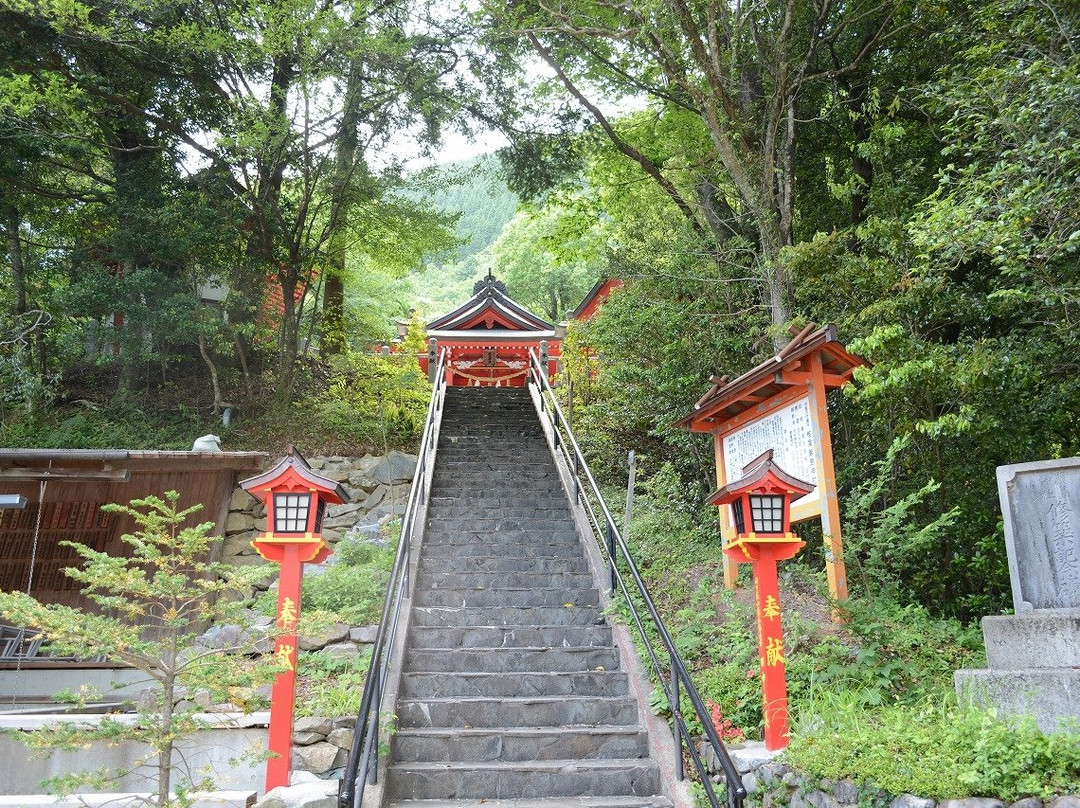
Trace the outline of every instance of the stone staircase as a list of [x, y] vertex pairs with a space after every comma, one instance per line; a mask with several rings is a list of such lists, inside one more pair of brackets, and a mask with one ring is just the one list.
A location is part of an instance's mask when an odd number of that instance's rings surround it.
[[647, 735], [612, 639], [560, 479], [528, 392], [520, 389], [450, 388], [447, 393], [425, 536], [420, 558], [386, 786], [386, 801], [396, 805], [510, 801], [522, 804], [624, 808], [671, 805], [661, 794], [660, 769], [649, 756]]

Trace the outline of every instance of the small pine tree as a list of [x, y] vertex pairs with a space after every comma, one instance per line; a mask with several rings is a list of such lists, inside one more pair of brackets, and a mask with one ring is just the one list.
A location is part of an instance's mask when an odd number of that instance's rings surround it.
[[[178, 511], [178, 494], [171, 490], [162, 498], [154, 496], [132, 500], [129, 506], [109, 505], [104, 508], [131, 516], [139, 529], [121, 538], [131, 549], [131, 557], [115, 557], [75, 542], [64, 542], [81, 556], [83, 567], [65, 569], [67, 575], [84, 585], [82, 593], [100, 607], [99, 614], [54, 604], [45, 605], [25, 593], [0, 592], [0, 616], [12, 624], [34, 628], [61, 654], [102, 658], [143, 671], [155, 685], [155, 697], [139, 705], [135, 719], [107, 717], [95, 724], [58, 724], [24, 736], [31, 749], [81, 749], [96, 741], [129, 741], [144, 744], [147, 751], [130, 769], [78, 772], [49, 779], [43, 785], [52, 793], [63, 796], [83, 787], [102, 788], [124, 776], [149, 770], [156, 794], [150, 803], [163, 808], [182, 808], [192, 803], [191, 792], [212, 788], [209, 778], [195, 780], [190, 772], [181, 775], [174, 751], [177, 741], [200, 729], [195, 707], [182, 703], [182, 694], [208, 690], [214, 702], [241, 699], [276, 673], [269, 656], [266, 661], [198, 646], [193, 641], [210, 624], [240, 621], [241, 599], [269, 572], [267, 568], [208, 562], [213, 522], [185, 528], [183, 524], [201, 505]], [[85, 701], [94, 695], [81, 692], [74, 699]], [[240, 646], [224, 651], [245, 651]]]

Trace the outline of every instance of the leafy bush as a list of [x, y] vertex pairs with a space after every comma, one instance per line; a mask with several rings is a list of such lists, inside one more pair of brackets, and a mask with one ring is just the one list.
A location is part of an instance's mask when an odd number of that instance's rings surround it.
[[413, 355], [382, 356], [363, 353], [349, 353], [334, 357], [328, 365], [318, 367], [319, 378], [312, 379], [289, 406], [259, 415], [260, 424], [241, 423], [239, 431], [266, 440], [266, 435], [278, 435], [299, 446], [317, 446], [325, 453], [360, 454], [369, 451], [383, 452], [392, 448], [409, 448], [417, 442], [430, 394], [430, 388]]
[[804, 712], [794, 731], [788, 754], [793, 765], [808, 775], [872, 783], [891, 794], [912, 793], [939, 800], [982, 795], [1011, 802], [1027, 796], [1046, 798], [1075, 791], [1080, 781], [1080, 746], [1073, 735], [1041, 734], [1030, 721], [1004, 721], [987, 712], [961, 709], [948, 699], [936, 706], [928, 701], [920, 705], [894, 705], [869, 713], [859, 704], [825, 695], [815, 701], [816, 709]]
[[359, 710], [366, 675], [370, 662], [370, 653], [356, 658], [336, 658], [320, 653], [305, 652], [300, 655], [298, 667], [299, 673], [297, 707], [297, 716], [326, 716], [330, 717], [355, 715]]
[[364, 625], [377, 622], [381, 611], [397, 545], [397, 537], [383, 545], [360, 539], [343, 539], [335, 548], [336, 560], [319, 576], [305, 576], [302, 588], [302, 611], [310, 609], [334, 612], [342, 621], [354, 625]]

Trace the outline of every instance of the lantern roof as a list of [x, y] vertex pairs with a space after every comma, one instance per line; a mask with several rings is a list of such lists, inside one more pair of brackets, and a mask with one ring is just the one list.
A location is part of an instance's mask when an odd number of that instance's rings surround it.
[[695, 404], [694, 411], [677, 421], [675, 425], [697, 432], [713, 432], [745, 411], [756, 407], [795, 386], [805, 386], [811, 378], [811, 358], [820, 355], [825, 390], [837, 389], [850, 381], [857, 367], [870, 364], [867, 360], [848, 351], [838, 338], [835, 323], [818, 329], [812, 322], [798, 332], [792, 329], [792, 340], [774, 356], [734, 380], [726, 376], [710, 378], [711, 388]]
[[449, 313], [437, 317], [425, 324], [429, 337], [443, 338], [467, 336], [480, 338], [490, 336], [504, 337], [527, 335], [536, 339], [549, 339], [555, 337], [555, 327], [508, 296], [505, 285], [490, 274], [475, 284], [473, 297]]
[[259, 493], [293, 485], [302, 484], [319, 493], [326, 502], [332, 504], [340, 504], [349, 501], [349, 496], [341, 485], [336, 481], [317, 474], [298, 451], [290, 445], [288, 454], [273, 467], [264, 473], [239, 482], [242, 488], [257, 497], [265, 501], [265, 497]]
[[792, 476], [779, 467], [773, 460], [773, 450], [769, 449], [744, 467], [741, 478], [730, 483], [721, 488], [708, 497], [707, 503], [718, 506], [729, 504], [748, 491], [771, 493], [786, 493], [792, 495], [792, 499], [800, 497], [813, 491], [816, 486]]

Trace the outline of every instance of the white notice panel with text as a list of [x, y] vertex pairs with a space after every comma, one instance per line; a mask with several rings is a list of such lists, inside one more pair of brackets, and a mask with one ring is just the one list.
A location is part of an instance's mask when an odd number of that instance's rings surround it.
[[[744, 467], [767, 450], [773, 449], [773, 460], [779, 467], [792, 476], [814, 485], [818, 484], [818, 471], [815, 456], [809, 398], [803, 398], [738, 430], [723, 438], [723, 452], [727, 478], [725, 484], [738, 480]], [[801, 504], [816, 500], [819, 496], [816, 488], [810, 493], [796, 501]]]

